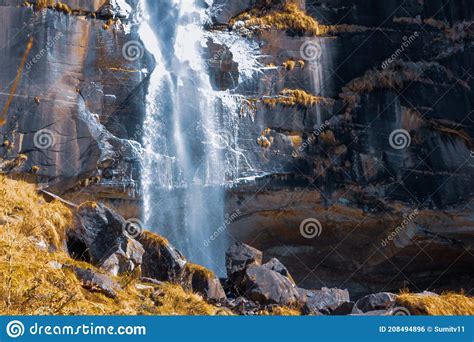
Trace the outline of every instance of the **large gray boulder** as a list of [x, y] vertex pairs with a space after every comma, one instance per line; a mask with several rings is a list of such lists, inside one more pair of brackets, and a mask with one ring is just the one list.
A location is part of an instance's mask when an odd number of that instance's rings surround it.
[[222, 286], [220, 281], [213, 272], [202, 266], [194, 264], [188, 262], [184, 271], [183, 279], [181, 280], [181, 284], [184, 288], [200, 294], [205, 298], [209, 300], [221, 302], [227, 298], [224, 290]]
[[169, 281], [178, 283], [182, 279], [186, 264], [186, 260], [182, 254], [164, 238], [158, 235], [148, 231], [144, 231], [136, 238], [142, 245], [145, 251], [141, 268], [143, 277], [151, 278], [161, 281]]
[[267, 263], [263, 264], [263, 267], [265, 267], [282, 275], [286, 277], [294, 284], [296, 284], [295, 283], [287, 268], [277, 259], [275, 258], [271, 258]]
[[301, 300], [303, 304], [302, 309], [303, 314], [311, 315], [323, 313], [324, 314], [329, 314], [339, 308], [343, 303], [350, 302], [350, 298], [349, 293], [347, 289], [327, 288], [324, 287], [320, 290], [314, 290], [298, 289], [299, 295]]
[[126, 225], [126, 221], [114, 211], [101, 204], [93, 202], [88, 202], [81, 205], [77, 210], [74, 225], [67, 233], [67, 248], [69, 253], [73, 258], [86, 261], [105, 270], [110, 274], [115, 275], [132, 272], [141, 265], [144, 252], [142, 245], [127, 234], [124, 229]]
[[108, 297], [113, 298], [117, 298], [117, 291], [121, 290], [120, 285], [107, 275], [98, 273], [92, 270], [88, 269], [84, 269], [79, 267], [73, 266], [72, 269], [77, 278], [81, 281], [82, 286], [86, 289], [90, 291], [98, 292], [102, 293]]
[[259, 265], [251, 265], [246, 268], [244, 277], [242, 281], [239, 285], [241, 290], [246, 298], [264, 305], [269, 304], [274, 304], [293, 307], [299, 306], [300, 302], [300, 296], [296, 287], [288, 278], [266, 267]]
[[226, 252], [225, 259], [226, 257], [226, 265], [228, 280], [231, 286], [238, 286], [241, 281], [244, 274], [245, 269], [250, 265], [261, 265], [262, 261], [262, 252], [254, 248], [243, 243], [239, 242], [231, 246]]
[[381, 310], [387, 310], [391, 308], [395, 305], [396, 298], [397, 296], [395, 294], [387, 292], [380, 292], [382, 293], [371, 294], [361, 298], [356, 303], [357, 307], [362, 311], [365, 312]]

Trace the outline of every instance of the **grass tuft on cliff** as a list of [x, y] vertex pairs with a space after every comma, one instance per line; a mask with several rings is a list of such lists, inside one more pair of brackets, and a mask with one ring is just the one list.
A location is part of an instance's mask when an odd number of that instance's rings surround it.
[[286, 2], [280, 5], [272, 6], [267, 6], [263, 8], [255, 8], [242, 13], [231, 19], [229, 23], [232, 27], [237, 21], [242, 21], [247, 28], [253, 27], [266, 28], [274, 28], [280, 30], [289, 30], [301, 35], [307, 34], [312, 35], [319, 35], [319, 25], [314, 19], [299, 8], [295, 1], [291, 0], [287, 0]]
[[299, 106], [306, 108], [312, 107], [316, 105], [331, 105], [335, 102], [332, 99], [313, 95], [303, 90], [299, 89], [290, 89], [284, 88], [277, 97], [271, 97], [263, 98], [263, 103], [268, 106], [274, 108], [277, 104], [288, 107]]
[[99, 292], [93, 292], [83, 288], [81, 281], [77, 279], [71, 268], [75, 266], [101, 273], [98, 269], [87, 263], [74, 260], [63, 250], [65, 234], [73, 219], [73, 212], [59, 201], [48, 202], [36, 192], [35, 186], [22, 181], [16, 181], [0, 175], [0, 314], [15, 315], [189, 315], [214, 315], [218, 309], [206, 303], [199, 295], [187, 292], [177, 285], [168, 283], [158, 284], [142, 284], [132, 275], [113, 278], [121, 286], [122, 290], [117, 291], [117, 298], [112, 299]]
[[420, 295], [409, 293], [402, 293], [397, 298], [397, 304], [406, 307], [414, 315], [474, 315], [474, 297], [466, 296], [462, 294], [450, 293], [445, 293], [438, 296]]

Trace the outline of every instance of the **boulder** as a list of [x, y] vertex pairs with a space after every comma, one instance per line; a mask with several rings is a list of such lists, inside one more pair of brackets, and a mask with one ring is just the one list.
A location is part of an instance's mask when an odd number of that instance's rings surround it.
[[184, 272], [183, 278], [181, 284], [184, 288], [200, 294], [205, 298], [209, 300], [218, 301], [223, 301], [227, 298], [223, 288], [219, 280], [213, 272], [202, 266], [190, 263], [187, 263]]
[[357, 306], [361, 311], [366, 312], [380, 310], [387, 310], [391, 308], [395, 305], [396, 295], [392, 293], [386, 292], [380, 292], [382, 293], [371, 294], [363, 297], [359, 299], [356, 303]]
[[225, 259], [226, 257], [226, 265], [228, 280], [236, 285], [241, 282], [245, 269], [250, 265], [261, 265], [262, 261], [262, 252], [243, 243], [239, 242], [231, 246], [226, 252]]
[[298, 290], [301, 300], [303, 304], [302, 309], [302, 313], [308, 315], [312, 315], [321, 313], [325, 314], [329, 314], [337, 309], [341, 305], [346, 302], [350, 302], [350, 298], [349, 293], [347, 289], [327, 288], [324, 287], [320, 290], [308, 290], [299, 288]]
[[148, 231], [144, 231], [137, 238], [145, 250], [142, 260], [141, 273], [142, 277], [155, 279], [161, 281], [167, 281], [179, 283], [182, 279], [186, 264], [186, 260], [182, 254], [164, 238], [158, 235]]
[[332, 315], [347, 315], [360, 314], [363, 312], [362, 311], [358, 309], [355, 302], [351, 301], [349, 302], [345, 302], [338, 306], [335, 310], [330, 313]]
[[282, 275], [286, 277], [294, 284], [296, 284], [295, 283], [289, 272], [285, 266], [277, 259], [273, 258], [263, 265], [263, 266]]
[[262, 307], [260, 304], [250, 300], [244, 297], [238, 297], [234, 299], [229, 299], [225, 304], [225, 306], [229, 308], [235, 313], [239, 315], [253, 315], [257, 314], [258, 311], [262, 309]]
[[77, 278], [81, 281], [83, 287], [89, 290], [102, 293], [108, 297], [113, 298], [117, 298], [117, 291], [122, 290], [119, 284], [112, 280], [112, 278], [107, 275], [98, 273], [92, 270], [88, 269], [84, 269], [79, 267], [73, 266], [72, 269]]
[[300, 297], [297, 289], [293, 283], [286, 277], [281, 274], [261, 265], [251, 265], [246, 268], [242, 282], [238, 286], [246, 298], [264, 305], [271, 304], [275, 304], [292, 307], [299, 306], [300, 302]]
[[132, 272], [142, 263], [142, 257], [144, 253], [144, 249], [140, 243], [130, 237], [124, 230], [126, 222], [123, 218], [114, 211], [101, 204], [92, 202], [88, 202], [83, 204], [78, 208], [73, 228], [67, 232], [67, 248], [69, 253], [73, 258], [86, 261], [104, 269], [110, 274], [115, 275]]

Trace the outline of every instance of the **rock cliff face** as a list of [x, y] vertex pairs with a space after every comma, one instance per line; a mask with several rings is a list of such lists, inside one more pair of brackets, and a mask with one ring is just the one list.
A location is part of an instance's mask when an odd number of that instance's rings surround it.
[[[291, 30], [278, 30], [270, 25], [244, 24], [256, 14], [240, 16], [243, 20], [234, 22], [232, 32], [245, 35], [244, 39], [255, 44], [261, 69], [249, 79], [242, 79], [236, 88], [224, 80], [220, 86], [253, 102], [242, 105], [253, 114], [240, 119], [237, 143], [252, 167], [242, 171], [238, 177], [257, 176], [255, 183], [244, 177], [229, 195], [229, 211], [239, 209], [240, 216], [231, 225], [229, 231], [233, 237], [265, 251], [266, 255], [280, 258], [290, 269], [298, 283], [305, 286], [346, 286], [356, 293], [404, 287], [442, 289], [456, 273], [458, 277], [472, 277], [473, 245], [474, 232], [472, 210], [473, 161], [472, 157], [473, 113], [473, 6], [465, 1], [391, 1], [385, 2], [348, 0], [344, 1], [305, 1], [298, 4], [321, 25], [328, 25], [324, 32], [316, 36]], [[214, 29], [219, 29], [246, 9], [257, 8], [262, 12], [278, 8], [280, 1], [249, 2], [214, 1]], [[264, 99], [277, 97], [285, 89], [298, 89], [333, 100], [331, 105], [269, 106]], [[320, 235], [299, 233], [304, 219], [316, 219], [319, 225], [305, 227], [320, 229]], [[256, 139], [268, 140], [269, 144], [259, 149]], [[211, 73], [230, 74], [229, 70], [211, 69]], [[404, 136], [397, 147], [396, 134], [402, 130]], [[305, 55], [305, 45], [313, 48], [314, 55]], [[470, 288], [469, 283], [463, 282], [458, 287]], [[298, 66], [298, 60], [305, 60], [306, 66]], [[232, 45], [226, 47], [231, 51], [238, 49]]]
[[[41, 8], [40, 4], [24, 6], [22, 1], [0, 0], [0, 15], [3, 28], [0, 43], [2, 49], [0, 79], [2, 86], [0, 101], [7, 123], [1, 128], [4, 139], [1, 151], [3, 159], [14, 160], [19, 155], [27, 156], [9, 172], [24, 175], [62, 195], [66, 192], [85, 197], [133, 198], [139, 178], [139, 141], [144, 109], [144, 98], [147, 87], [147, 68], [151, 66], [143, 48], [137, 43], [135, 52], [129, 42], [138, 41], [138, 1], [87, 1], [83, 0], [65, 1], [71, 12], [54, 8]], [[22, 57], [26, 59], [21, 74], [17, 75]], [[27, 51], [27, 46], [30, 39], [32, 43], [31, 51]], [[7, 106], [9, 95], [13, 94], [11, 104]], [[15, 78], [19, 83], [14, 90]]]
[[[294, 2], [321, 25], [318, 34], [261, 25], [245, 26], [245, 20], [232, 20], [243, 12], [256, 8], [266, 12], [280, 8], [283, 1], [247, 0], [243, 1], [215, 0], [208, 10], [214, 22], [208, 26], [211, 33], [204, 54], [208, 60], [210, 80], [216, 90], [227, 91], [229, 102], [223, 97], [221, 110], [234, 118], [234, 127], [227, 133], [230, 146], [228, 179], [231, 184], [227, 202], [232, 221], [227, 231], [234, 239], [245, 242], [284, 262], [300, 287], [347, 287], [355, 294], [393, 290], [406, 286], [417, 290], [462, 287], [471, 289], [474, 231], [472, 200], [474, 180], [473, 125], [474, 6], [471, 1], [411, 0], [312, 0]], [[19, 177], [25, 177], [71, 199], [100, 198], [108, 200], [127, 217], [138, 215], [141, 140], [147, 82], [154, 63], [139, 42], [140, 1], [65, 0], [73, 12], [24, 6], [21, 1], [0, 0], [0, 19], [4, 28], [1, 33], [0, 106], [4, 111], [3, 169]], [[293, 99], [287, 89], [305, 91]], [[22, 58], [27, 59], [19, 75]], [[300, 225], [309, 218], [310, 227]], [[26, 48], [32, 37], [31, 52]], [[449, 279], [462, 279], [453, 285]]]

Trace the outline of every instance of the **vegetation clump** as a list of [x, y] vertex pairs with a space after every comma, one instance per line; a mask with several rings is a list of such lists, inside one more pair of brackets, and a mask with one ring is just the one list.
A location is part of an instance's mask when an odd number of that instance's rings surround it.
[[412, 62], [394, 61], [388, 68], [380, 70], [376, 69], [367, 71], [363, 76], [354, 79], [342, 88], [342, 92], [339, 96], [343, 99], [349, 113], [354, 108], [355, 108], [360, 100], [360, 95], [364, 93], [369, 93], [381, 89], [401, 89], [407, 82], [417, 82], [427, 84], [433, 84], [432, 78], [427, 77], [426, 73], [430, 71], [436, 71], [444, 73], [451, 80], [463, 87], [469, 90], [469, 85], [463, 81], [455, 78], [449, 70], [437, 63], [433, 62]]
[[[131, 276], [111, 277], [113, 281], [121, 285], [116, 298], [110, 298], [100, 292], [88, 290], [74, 272], [73, 268], [78, 267], [100, 273], [102, 271], [89, 264], [71, 259], [64, 249], [66, 231], [72, 223], [74, 212], [59, 201], [47, 202], [43, 197], [38, 195], [34, 185], [0, 176], [0, 313], [10, 315], [213, 315], [217, 313], [217, 308], [205, 302], [199, 295], [185, 291], [181, 286], [169, 283], [151, 284], [140, 284], [136, 277]], [[95, 202], [88, 202], [84, 206], [93, 206]]]
[[[34, 5], [34, 9], [38, 11], [40, 11], [46, 9], [53, 9], [62, 12], [66, 14], [72, 14], [72, 9], [66, 4], [59, 1], [57, 2], [54, 0], [37, 0], [35, 4]], [[25, 2], [24, 1], [23, 6], [31, 7], [31, 3]]]
[[282, 67], [288, 71], [291, 71], [298, 67], [304, 70], [305, 62], [304, 60], [299, 60], [295, 61], [291, 59], [282, 63]]
[[286, 0], [283, 4], [274, 6], [269, 6], [261, 8], [255, 8], [240, 14], [229, 21], [230, 26], [234, 27], [236, 23], [243, 22], [243, 25], [247, 28], [256, 28], [263, 29], [274, 28], [280, 30], [288, 30], [300, 35], [319, 35], [319, 25], [313, 18], [300, 9], [295, 0]]
[[444, 293], [440, 295], [431, 295], [406, 293], [402, 293], [397, 298], [397, 304], [406, 308], [414, 315], [474, 315], [474, 297], [455, 293]]
[[187, 262], [185, 267], [189, 273], [195, 275], [193, 274], [198, 275], [204, 278], [214, 278], [215, 274], [210, 270], [203, 266], [196, 264], [188, 262]]
[[306, 108], [312, 107], [316, 105], [331, 105], [335, 102], [332, 99], [313, 95], [303, 90], [299, 89], [289, 89], [285, 88], [285, 89], [281, 91], [279, 95], [275, 97], [271, 97], [263, 98], [263, 103], [268, 106], [273, 108], [277, 105], [280, 105], [288, 107], [298, 106]]

